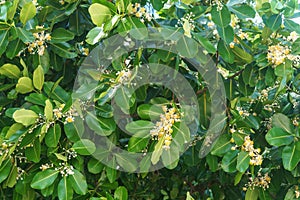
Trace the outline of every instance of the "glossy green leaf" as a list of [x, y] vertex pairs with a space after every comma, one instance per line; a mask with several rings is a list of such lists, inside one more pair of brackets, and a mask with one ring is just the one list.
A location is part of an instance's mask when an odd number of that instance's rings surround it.
[[22, 41], [22, 42], [26, 43], [29, 42], [33, 42], [35, 39], [32, 33], [28, 31], [23, 28], [19, 27], [16, 28], [16, 29], [18, 36]]
[[69, 176], [70, 177], [70, 181], [72, 185], [72, 187], [77, 194], [84, 195], [87, 193], [87, 189], [88, 189], [87, 183], [85, 178], [78, 170], [74, 169], [74, 174]]
[[73, 192], [72, 185], [70, 179], [68, 179], [65, 175], [60, 181], [58, 184], [57, 192], [58, 194], [58, 199], [61, 200], [72, 200], [73, 198]]
[[197, 55], [198, 51], [198, 45], [196, 41], [190, 38], [184, 36], [184, 37], [179, 38], [179, 39], [176, 44], [176, 48], [180, 55], [188, 58], [192, 58]]
[[95, 144], [90, 140], [86, 139], [82, 139], [74, 143], [72, 147], [78, 154], [83, 155], [90, 155], [95, 152], [96, 148]]
[[127, 187], [121, 186], [120, 186], [115, 190], [114, 195], [115, 200], [127, 200], [128, 198], [128, 192], [126, 188]]
[[1, 183], [8, 177], [12, 167], [12, 163], [10, 159], [5, 159], [7, 160], [3, 161], [0, 167], [0, 183]]
[[63, 28], [58, 28], [54, 30], [51, 34], [51, 43], [55, 43], [66, 42], [72, 40], [74, 38], [74, 34], [71, 32]]
[[36, 139], [35, 139], [32, 145], [32, 146], [26, 148], [25, 150], [25, 154], [28, 160], [37, 163], [39, 162], [41, 158], [40, 159], [41, 155], [41, 144], [38, 138]]
[[300, 142], [296, 142], [289, 145], [290, 146], [285, 146], [282, 152], [282, 160], [284, 169], [291, 171], [296, 167], [300, 160]]
[[229, 152], [225, 154], [222, 160], [221, 165], [222, 169], [226, 172], [231, 173], [236, 171], [237, 158], [238, 152], [239, 151], [229, 151]]
[[237, 160], [237, 164], [236, 169], [241, 172], [245, 172], [248, 168], [249, 167], [250, 157], [248, 152], [242, 151], [238, 154]]
[[152, 122], [143, 120], [137, 120], [139, 121], [134, 121], [127, 124], [126, 126], [126, 130], [130, 132], [131, 133], [135, 134], [139, 134], [140, 136], [140, 134], [145, 135], [148, 133], [150, 134], [150, 130], [154, 128], [154, 124]]
[[217, 25], [221, 27], [225, 27], [228, 26], [231, 20], [231, 16], [230, 12], [226, 6], [224, 4], [221, 10], [220, 9], [219, 10], [217, 5], [216, 5], [212, 7], [211, 14], [213, 22]]
[[9, 43], [8, 36], [9, 38], [8, 30], [3, 30], [5, 31], [0, 31], [0, 56], [5, 52], [7, 47]]
[[256, 189], [251, 189], [249, 188], [246, 193], [245, 198], [245, 200], [257, 200], [258, 199], [259, 191], [259, 190], [255, 188]]
[[272, 125], [273, 127], [277, 127], [281, 128], [285, 131], [291, 134], [293, 134], [291, 121], [290, 120], [288, 117], [281, 113], [277, 113], [273, 115], [272, 120]]
[[230, 9], [230, 10], [237, 15], [237, 17], [241, 18], [242, 19], [250, 18], [254, 18], [256, 13], [254, 9], [250, 6], [246, 4], [236, 4], [238, 5], [234, 5], [228, 8]]
[[231, 149], [232, 145], [230, 141], [231, 137], [227, 134], [222, 134], [224, 135], [221, 135], [218, 139], [211, 152], [212, 156], [213, 155], [221, 156], [227, 153]]
[[294, 139], [294, 136], [289, 133], [285, 131], [281, 128], [277, 127], [273, 127], [273, 128], [269, 130], [265, 137], [267, 141], [270, 145], [277, 146], [289, 145]]
[[46, 134], [45, 138], [45, 142], [48, 147], [56, 147], [58, 145], [61, 135], [61, 129], [59, 124], [55, 124], [54, 126], [50, 127]]
[[34, 175], [33, 179], [30, 185], [30, 186], [35, 189], [44, 189], [50, 186], [56, 179], [58, 175], [59, 171], [51, 169], [46, 169], [45, 171], [41, 171]]

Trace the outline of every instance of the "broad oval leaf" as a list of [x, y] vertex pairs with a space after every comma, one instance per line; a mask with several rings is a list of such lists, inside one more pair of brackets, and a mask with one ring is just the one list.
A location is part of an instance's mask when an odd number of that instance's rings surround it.
[[244, 172], [248, 169], [250, 160], [250, 156], [249, 156], [248, 152], [242, 151], [238, 154], [237, 160], [237, 164], [236, 169], [240, 172]]
[[34, 87], [33, 89], [33, 84], [31, 79], [28, 77], [21, 77], [21, 79], [20, 77], [16, 86], [16, 91], [22, 94], [25, 94], [30, 92], [33, 91]]
[[61, 136], [61, 129], [59, 124], [55, 124], [54, 126], [50, 127], [47, 133], [46, 134], [45, 138], [45, 142], [48, 147], [56, 147], [58, 143]]
[[18, 79], [19, 78], [21, 73], [19, 68], [16, 65], [8, 63], [3, 65], [0, 68], [0, 75], [3, 75], [9, 78], [16, 79]]
[[30, 186], [35, 189], [44, 189], [51, 185], [56, 179], [58, 175], [59, 171], [51, 169], [47, 169], [47, 170], [39, 172], [34, 176], [32, 181], [30, 185]]
[[121, 186], [120, 186], [115, 190], [114, 194], [114, 198], [117, 200], [127, 200], [128, 198], [128, 192], [126, 188], [127, 187]]
[[230, 12], [226, 6], [224, 4], [222, 8], [223, 9], [219, 9], [217, 5], [216, 5], [214, 6], [213, 6], [211, 11], [212, 21], [217, 25], [221, 27], [225, 27], [228, 26], [231, 20], [231, 16]]
[[285, 146], [282, 152], [282, 155], [283, 167], [287, 170], [291, 171], [296, 167], [300, 160], [300, 141], [290, 144], [292, 145], [286, 146]]
[[58, 184], [58, 188], [57, 191], [59, 200], [72, 200], [73, 198], [73, 192], [72, 185], [70, 179], [68, 179], [65, 175], [60, 181]]
[[89, 12], [93, 23], [98, 26], [101, 27], [104, 22], [111, 18], [111, 13], [109, 8], [104, 5], [97, 3], [95, 3], [91, 5], [88, 10]]
[[43, 86], [44, 82], [44, 71], [41, 65], [40, 65], [34, 70], [33, 75], [33, 84], [36, 89], [41, 90]]
[[31, 19], [35, 16], [37, 11], [36, 7], [33, 2], [29, 2], [25, 4], [22, 8], [20, 14], [20, 20], [23, 24], [25, 27], [26, 22]]
[[17, 122], [23, 124], [24, 126], [28, 126], [33, 124], [35, 123], [37, 118], [38, 118], [38, 115], [33, 111], [31, 110], [21, 109], [16, 111], [15, 111], [13, 115], [13, 119]]
[[87, 189], [88, 189], [87, 183], [85, 178], [78, 170], [74, 169], [74, 174], [70, 176], [70, 180], [72, 184], [72, 187], [77, 194], [84, 195], [87, 193]]
[[294, 136], [285, 131], [281, 128], [277, 127], [274, 127], [270, 130], [269, 130], [265, 137], [267, 141], [270, 145], [277, 146], [289, 145], [293, 140], [294, 138]]
[[90, 155], [95, 152], [96, 148], [95, 144], [90, 140], [86, 139], [82, 139], [74, 143], [72, 147], [78, 154], [83, 155]]

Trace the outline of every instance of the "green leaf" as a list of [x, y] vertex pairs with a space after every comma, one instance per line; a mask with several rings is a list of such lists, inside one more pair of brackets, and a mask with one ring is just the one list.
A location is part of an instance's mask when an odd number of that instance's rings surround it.
[[9, 174], [9, 175], [6, 180], [4, 184], [4, 187], [10, 187], [10, 188], [14, 187], [17, 181], [18, 171], [17, 166], [15, 165], [13, 165]]
[[144, 23], [143, 23], [137, 18], [133, 17], [129, 17], [127, 18], [130, 24], [129, 26], [131, 27], [130, 31], [130, 35], [134, 38], [138, 40], [142, 40], [146, 38], [148, 35], [148, 31]]
[[21, 109], [16, 111], [15, 111], [13, 115], [13, 119], [17, 122], [23, 124], [24, 126], [28, 126], [34, 124], [36, 120], [38, 117], [38, 116], [34, 111], [30, 110]]
[[74, 35], [73, 33], [69, 31], [64, 28], [56, 28], [58, 29], [54, 29], [54, 30], [51, 34], [51, 43], [57, 43], [66, 42], [74, 39]]
[[283, 165], [285, 169], [291, 171], [296, 167], [300, 160], [300, 142], [295, 142], [288, 146], [285, 146], [282, 152], [282, 157]]
[[197, 42], [193, 39], [185, 36], [183, 36], [177, 41], [176, 46], [176, 48], [180, 55], [188, 58], [192, 58], [196, 56], [198, 52], [198, 46]]
[[34, 70], [33, 75], [33, 83], [34, 87], [40, 91], [41, 91], [42, 87], [43, 89], [44, 79], [44, 71], [41, 65], [40, 65]]
[[140, 152], [145, 149], [149, 142], [150, 138], [150, 133], [148, 132], [141, 132], [143, 133], [138, 134], [140, 133], [135, 134], [129, 139], [128, 146], [128, 151], [131, 152]]
[[58, 191], [58, 199], [61, 200], [72, 200], [73, 198], [73, 192], [72, 185], [70, 179], [68, 179], [65, 175], [60, 181], [58, 184], [57, 193]]
[[55, 124], [54, 126], [50, 127], [47, 133], [46, 134], [45, 138], [45, 142], [48, 147], [56, 147], [58, 144], [59, 140], [61, 136], [61, 129], [59, 124]]
[[109, 8], [104, 5], [97, 3], [95, 3], [91, 5], [88, 10], [91, 16], [92, 22], [96, 25], [100, 27], [101, 27], [104, 22], [106, 22], [110, 17], [111, 19], [111, 13]]
[[210, 171], [215, 172], [217, 171], [218, 167], [218, 159], [217, 157], [210, 154], [209, 153], [206, 157], [206, 161], [209, 167]]
[[45, 169], [47, 170], [39, 172], [33, 177], [33, 179], [30, 185], [30, 186], [35, 189], [44, 189], [48, 187], [53, 184], [57, 177], [59, 172], [58, 170], [49, 169]]
[[96, 150], [96, 146], [95, 145], [91, 140], [86, 139], [82, 139], [74, 143], [72, 147], [78, 154], [83, 155], [89, 155], [93, 154]]
[[195, 199], [191, 196], [190, 192], [187, 192], [186, 196], [186, 200], [193, 200]]
[[139, 121], [134, 121], [127, 124], [125, 128], [127, 128], [125, 129], [131, 133], [140, 135], [144, 135], [149, 134], [150, 136], [150, 130], [154, 128], [154, 124], [152, 122], [143, 120], [137, 120]]
[[128, 172], [135, 172], [138, 166], [138, 164], [136, 160], [136, 158], [130, 156], [129, 157], [127, 153], [117, 153], [119, 154], [115, 154], [117, 164], [120, 165], [121, 168]]
[[25, 27], [26, 22], [31, 19], [35, 16], [37, 11], [35, 6], [33, 2], [29, 2], [25, 4], [22, 8], [20, 14], [20, 20], [23, 24]]
[[277, 113], [272, 116], [272, 125], [273, 127], [277, 127], [281, 128], [285, 131], [291, 134], [293, 134], [291, 121], [290, 120], [288, 117], [281, 113]]
[[53, 119], [53, 108], [52, 104], [48, 98], [45, 102], [44, 114], [46, 118], [47, 121], [52, 121]]
[[86, 37], [86, 42], [91, 45], [97, 44], [96, 43], [100, 40], [108, 35], [104, 32], [102, 27], [95, 27], [89, 31]]
[[88, 171], [93, 174], [97, 174], [101, 172], [103, 170], [104, 166], [101, 162], [101, 161], [98, 160], [94, 158], [91, 158], [88, 163]]
[[202, 48], [206, 49], [208, 53], [214, 53], [212, 54], [216, 53], [216, 49], [214, 45], [209, 41], [210, 40], [206, 38], [201, 36], [200, 34], [193, 34], [195, 39], [201, 44]]
[[235, 45], [233, 49], [232, 50], [233, 54], [234, 53], [236, 59], [239, 59], [240, 61], [245, 63], [246, 64], [251, 63], [253, 60], [253, 56], [244, 50], [239, 47]]
[[250, 6], [246, 4], [237, 4], [239, 5], [234, 5], [230, 7], [229, 6], [230, 11], [231, 11], [236, 14], [238, 18], [244, 19], [249, 18], [254, 18], [256, 14], [255, 10]]
[[294, 140], [294, 136], [289, 133], [285, 131], [281, 128], [277, 127], [274, 127], [270, 130], [269, 130], [265, 137], [268, 143], [273, 146], [279, 146], [288, 145]]
[[123, 186], [120, 186], [115, 190], [114, 195], [115, 200], [127, 200], [128, 198], [128, 193], [127, 189]]
[[285, 27], [292, 32], [292, 31], [296, 31], [299, 35], [300, 33], [300, 25], [297, 23], [289, 19], [285, 19], [284, 22]]
[[74, 174], [70, 176], [70, 180], [72, 184], [72, 187], [77, 194], [84, 195], [87, 193], [87, 189], [88, 189], [87, 183], [85, 178], [78, 170], [74, 169]]
[[271, 16], [270, 16], [267, 20], [265, 15], [264, 14], [263, 18], [266, 25], [268, 27], [273, 31], [277, 31], [280, 27], [282, 23], [282, 15], [280, 14], [275, 14]]
[[19, 123], [15, 123], [11, 126], [10, 127], [7, 132], [5, 138], [8, 139], [14, 135], [14, 134], [18, 134], [16, 133], [25, 127], [21, 124]]
[[230, 151], [226, 153], [223, 158], [221, 164], [222, 169], [226, 172], [231, 173], [236, 171], [237, 157], [238, 151]]
[[218, 10], [218, 6], [216, 5], [214, 6], [213, 6], [211, 11], [212, 21], [217, 25], [221, 27], [225, 27], [228, 26], [231, 20], [231, 16], [230, 12], [226, 6], [224, 4], [223, 7], [221, 10]]
[[10, 30], [6, 30], [4, 31], [0, 31], [0, 57], [6, 50], [7, 46], [9, 43], [8, 36], [9, 38], [8, 31]]
[[25, 150], [25, 154], [28, 160], [37, 163], [40, 161], [41, 151], [41, 144], [38, 138], [36, 139], [35, 139], [31, 147], [27, 147]]
[[10, 159], [7, 159], [3, 162], [2, 163], [0, 169], [0, 183], [1, 183], [8, 177], [12, 167], [12, 163]]
[[74, 142], [78, 141], [83, 134], [85, 129], [84, 130], [84, 125], [82, 119], [80, 118], [75, 118], [75, 121], [72, 123], [68, 123], [64, 125], [64, 131], [67, 137], [70, 141]]
[[291, 61], [287, 59], [286, 58], [284, 63], [277, 66], [276, 66], [274, 71], [276, 76], [283, 77], [285, 77], [289, 75], [293, 74], [294, 70], [293, 69], [292, 61]]
[[65, 42], [61, 42], [63, 43], [55, 43], [57, 44], [51, 43], [51, 48], [53, 51], [55, 53], [60, 56], [64, 58], [69, 58], [69, 59], [77, 57], [77, 55], [74, 51], [74, 50], [71, 46], [71, 45]]
[[248, 189], [245, 196], [245, 200], [257, 200], [258, 199], [259, 191], [258, 189], [254, 189], [248, 188]]
[[230, 141], [231, 137], [227, 134], [224, 134], [220, 136], [214, 146], [211, 152], [212, 155], [222, 156], [223, 155], [229, 151], [231, 150], [232, 145]]
[[161, 137], [161, 139], [159, 139], [157, 144], [155, 145], [154, 150], [152, 153], [151, 157], [151, 161], [154, 165], [159, 162], [161, 156], [163, 152], [163, 147], [162, 149], [164, 141]]
[[139, 107], [138, 105], [137, 112], [140, 118], [145, 119], [150, 119], [154, 120], [155, 119], [159, 119], [160, 115], [163, 113], [162, 108], [155, 105], [145, 104], [141, 104]]
[[237, 164], [236, 169], [241, 172], [245, 172], [248, 168], [249, 167], [250, 157], [248, 153], [249, 152], [241, 151], [238, 155], [237, 160]]
[[234, 31], [232, 27], [230, 26], [226, 26], [228, 27], [223, 28], [225, 27], [217, 27], [218, 32], [220, 36], [227, 44], [231, 43], [234, 39]]
[[26, 43], [31, 42], [33, 42], [35, 38], [34, 37], [32, 33], [28, 31], [23, 28], [19, 27], [16, 28], [16, 29], [18, 37], [22, 40], [22, 42]]
[[21, 73], [19, 68], [15, 65], [7, 63], [7, 64], [2, 65], [0, 68], [0, 75], [3, 75], [9, 78], [13, 79], [17, 79], [19, 78]]
[[224, 42], [226, 41], [220, 40], [218, 44], [218, 47], [217, 48], [219, 53], [224, 60], [229, 63], [233, 63], [234, 61], [235, 56], [234, 55], [232, 51], [229, 46]]
[[30, 92], [34, 90], [32, 80], [28, 77], [21, 77], [21, 79], [20, 77], [16, 86], [16, 91], [22, 94], [25, 94]]
[[238, 185], [238, 184], [241, 180], [244, 174], [245, 173], [238, 172], [235, 177], [234, 182], [234, 186]]

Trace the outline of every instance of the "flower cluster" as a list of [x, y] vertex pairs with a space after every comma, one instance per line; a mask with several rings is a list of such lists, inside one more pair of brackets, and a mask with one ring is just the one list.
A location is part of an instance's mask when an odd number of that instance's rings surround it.
[[295, 198], [299, 199], [298, 198], [300, 197], [300, 193], [299, 188], [298, 186], [295, 186]]
[[257, 177], [254, 178], [252, 177], [249, 178], [249, 182], [247, 183], [243, 189], [246, 190], [248, 189], [246, 188], [249, 188], [253, 190], [256, 187], [260, 187], [264, 189], [264, 190], [270, 187], [269, 186], [269, 185], [271, 181], [271, 177], [267, 173], [263, 175], [262, 176], [261, 172], [258, 172]]
[[122, 70], [116, 73], [118, 74], [115, 75], [119, 75], [118, 76], [116, 80], [117, 83], [125, 85], [123, 84], [125, 84], [129, 82], [132, 77], [132, 71], [127, 69], [126, 70]]
[[262, 155], [260, 155], [261, 150], [260, 149], [260, 148], [255, 149], [253, 145], [254, 143], [250, 138], [250, 136], [246, 136], [244, 139], [244, 142], [242, 146], [242, 150], [248, 152], [249, 152], [249, 156], [251, 157], [250, 162], [249, 164], [252, 165], [261, 165], [263, 160]]
[[[182, 18], [178, 20], [177, 24], [183, 26], [183, 27], [188, 26], [192, 32], [195, 28], [195, 22], [193, 18], [196, 16], [191, 12], [189, 13], [188, 13]], [[211, 23], [213, 23], [212, 21]]]
[[38, 53], [40, 56], [44, 55], [45, 50], [47, 46], [47, 41], [48, 43], [51, 39], [51, 37], [49, 33], [45, 33], [44, 29], [43, 31], [35, 33], [33, 33], [33, 35], [35, 39], [33, 42], [27, 43], [27, 48], [29, 53], [32, 54]]
[[167, 150], [170, 149], [170, 145], [172, 140], [172, 135], [173, 131], [172, 127], [175, 122], [179, 122], [181, 117], [181, 116], [177, 109], [173, 107], [171, 108], [166, 107], [168, 106], [162, 106], [163, 112], [165, 113], [160, 115], [160, 121], [156, 122], [155, 128], [151, 130], [150, 133], [152, 137], [152, 139], [158, 140], [163, 139], [164, 141], [163, 145], [163, 149]]
[[136, 4], [132, 4], [131, 9], [131, 14], [132, 14], [141, 19], [142, 22], [144, 22], [145, 18], [147, 21], [151, 21], [152, 17], [151, 17], [150, 13], [148, 13], [145, 7], [141, 7], [140, 3], [134, 3]]
[[240, 116], [245, 117], [250, 115], [250, 113], [246, 110], [241, 107], [237, 107], [237, 111], [238, 111]]
[[295, 42], [299, 37], [295, 31], [291, 32], [289, 36], [287, 38], [288, 41]]
[[67, 150], [63, 148], [63, 151], [64, 149], [68, 160], [72, 160], [70, 159], [75, 158], [77, 157], [77, 152], [75, 150], [71, 149], [67, 149]]
[[60, 167], [54, 169], [58, 171], [59, 171], [62, 176], [64, 176], [73, 175], [74, 173], [74, 167], [72, 165], [68, 165], [65, 163], [59, 163]]
[[267, 57], [268, 61], [272, 63], [275, 67], [285, 62], [285, 58], [288, 58], [290, 53], [290, 48], [287, 46], [283, 46], [279, 44], [270, 46], [269, 45]]
[[47, 164], [42, 164], [40, 167], [41, 170], [44, 171], [47, 169], [52, 168], [54, 166], [52, 162], [51, 164], [45, 163]]
[[242, 30], [241, 28], [238, 32], [238, 37], [242, 40], [250, 38], [249, 37], [248, 33], [242, 31]]

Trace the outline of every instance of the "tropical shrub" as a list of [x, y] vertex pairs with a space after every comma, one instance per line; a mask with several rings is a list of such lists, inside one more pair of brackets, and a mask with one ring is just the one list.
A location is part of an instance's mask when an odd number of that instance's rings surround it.
[[300, 25], [294, 20], [299, 14], [297, 0], [244, 0], [240, 1], [156, 0], [143, 1], [117, 0], [113, 1], [99, 0], [1, 0], [0, 5], [0, 125], [1, 129], [0, 166], [1, 199], [90, 199], [94, 200], [159, 199], [299, 199], [300, 153], [299, 105], [300, 99], [300, 37]]

